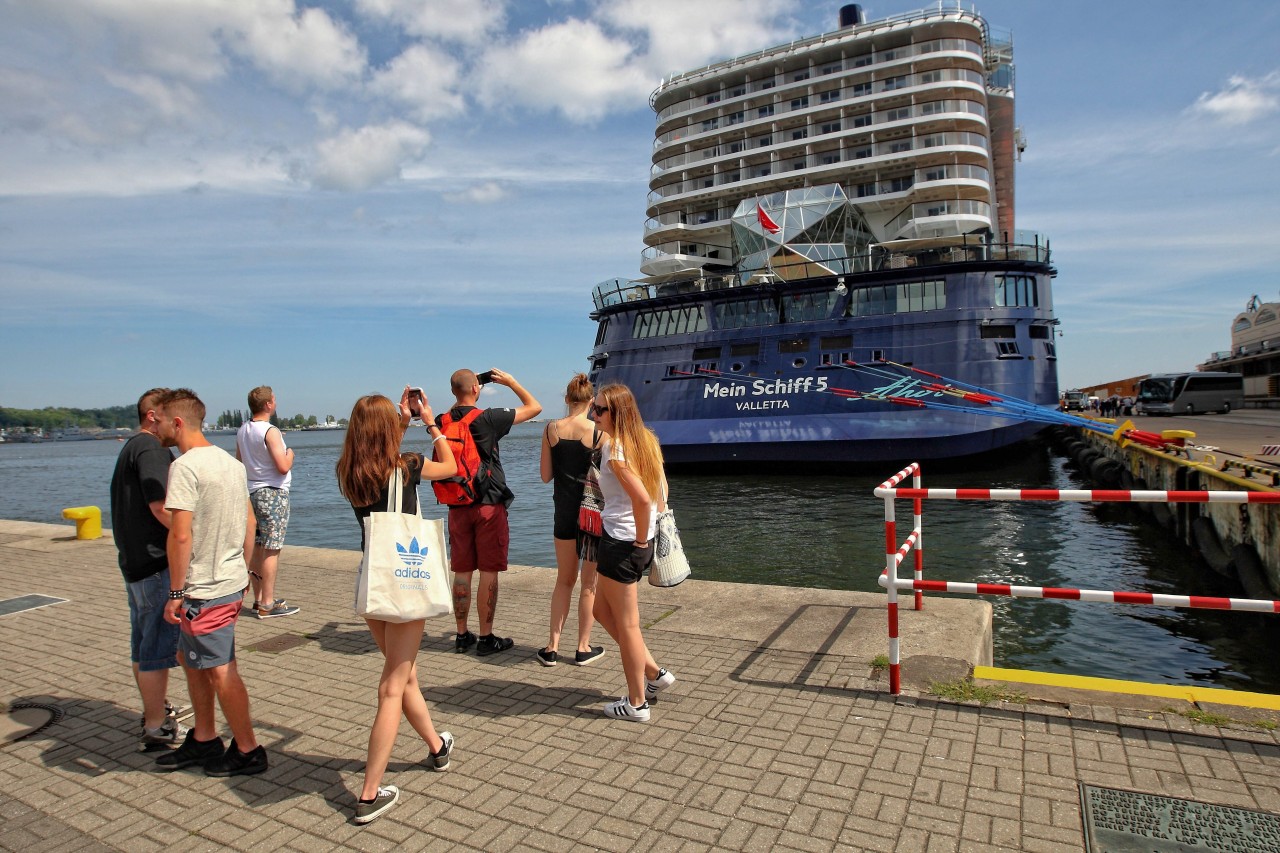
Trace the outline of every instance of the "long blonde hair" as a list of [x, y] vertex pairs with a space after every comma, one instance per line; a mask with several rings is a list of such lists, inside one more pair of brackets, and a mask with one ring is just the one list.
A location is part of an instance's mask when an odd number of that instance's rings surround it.
[[390, 399], [382, 395], [367, 395], [357, 400], [351, 413], [336, 471], [340, 493], [355, 507], [365, 507], [379, 500], [393, 469], [407, 469], [400, 455], [400, 446], [403, 435], [399, 412]]
[[631, 390], [625, 385], [616, 383], [602, 387], [599, 392], [612, 416], [612, 440], [621, 447], [628, 467], [640, 478], [651, 500], [655, 503], [659, 500], [663, 478], [663, 456], [657, 437], [644, 423]]

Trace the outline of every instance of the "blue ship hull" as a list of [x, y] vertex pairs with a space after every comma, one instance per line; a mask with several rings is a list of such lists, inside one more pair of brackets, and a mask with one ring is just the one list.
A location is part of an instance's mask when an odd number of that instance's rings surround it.
[[[1053, 409], [1058, 401], [1055, 337], [1050, 286], [1055, 270], [1037, 252], [1031, 261], [1010, 260], [941, 264], [907, 270], [885, 270], [751, 286], [690, 287], [620, 283], [615, 292], [597, 288], [594, 318], [600, 323], [590, 376], [597, 386], [617, 382], [631, 387], [647, 424], [657, 433], [668, 461], [677, 464], [756, 462], [859, 464], [951, 459], [996, 451], [1034, 436], [1044, 426], [1013, 417], [958, 412], [840, 396], [839, 391], [956, 405], [964, 402], [924, 387], [929, 378], [892, 370], [876, 359], [889, 360]], [[924, 280], [940, 295], [930, 309], [903, 301], [907, 309], [860, 314], [868, 293], [906, 293]], [[999, 305], [992, 288], [1003, 288], [1006, 276], [1030, 283], [1026, 304]], [[827, 303], [820, 318], [787, 322], [787, 305], [814, 305]], [[780, 305], [777, 316], [748, 318], [724, 305]]]

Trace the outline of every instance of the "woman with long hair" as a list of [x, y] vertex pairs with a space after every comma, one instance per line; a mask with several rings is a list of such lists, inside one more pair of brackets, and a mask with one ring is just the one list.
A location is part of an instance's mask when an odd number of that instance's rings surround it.
[[[350, 502], [362, 529], [362, 551], [364, 546], [363, 519], [373, 512], [389, 511], [417, 512], [417, 485], [423, 480], [439, 480], [455, 475], [457, 468], [449, 443], [441, 436], [426, 398], [406, 386], [397, 408], [385, 395], [362, 396], [353, 407], [336, 470], [340, 493]], [[385, 660], [378, 688], [378, 710], [370, 733], [364, 783], [356, 808], [355, 822], [362, 825], [379, 817], [397, 803], [400, 791], [393, 785], [381, 785], [403, 714], [431, 751], [427, 765], [437, 771], [448, 770], [454, 738], [448, 731], [437, 733], [418, 682], [416, 660], [426, 620], [395, 623], [366, 618], [369, 629]], [[433, 461], [416, 452], [400, 453], [400, 444], [413, 416], [421, 415], [434, 444], [441, 446], [441, 461]], [[389, 509], [388, 483], [394, 470], [403, 481], [402, 507]]]
[[606, 437], [601, 449], [600, 485], [604, 500], [602, 515], [604, 533], [598, 547], [597, 572], [599, 576], [594, 616], [618, 644], [628, 692], [602, 709], [611, 718], [646, 723], [650, 717], [650, 706], [660, 692], [675, 682], [675, 676], [657, 665], [644, 640], [640, 626], [638, 602], [638, 583], [653, 559], [653, 542], [659, 505], [665, 506], [666, 485], [661, 448], [655, 435], [644, 424], [632, 392], [626, 385], [612, 384], [600, 389], [592, 406], [595, 421]]
[[596, 548], [599, 538], [579, 530], [579, 514], [584, 488], [584, 479], [602, 435], [587, 415], [593, 396], [593, 387], [587, 376], [579, 372], [569, 381], [564, 397], [568, 412], [566, 417], [550, 422], [545, 429], [541, 449], [540, 474], [544, 483], [553, 481], [553, 535], [557, 564], [557, 577], [551, 600], [549, 643], [535, 654], [539, 663], [549, 667], [558, 664], [558, 643], [569, 612], [573, 589], [578, 579], [580, 561], [582, 582], [578, 602], [578, 636], [574, 664], [581, 666], [590, 664], [604, 655], [603, 646], [590, 646], [596, 586]]

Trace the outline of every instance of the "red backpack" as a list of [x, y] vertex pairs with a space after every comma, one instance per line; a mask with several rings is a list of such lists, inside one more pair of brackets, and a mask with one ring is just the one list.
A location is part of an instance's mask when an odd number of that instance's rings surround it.
[[[431, 483], [439, 503], [451, 506], [466, 506], [479, 502], [479, 487], [483, 478], [481, 458], [471, 430], [471, 424], [482, 414], [483, 410], [474, 408], [459, 419], [454, 419], [452, 412], [445, 413], [440, 419], [440, 428], [453, 452], [458, 470], [455, 476]], [[438, 452], [433, 451], [434, 461], [440, 461]]]

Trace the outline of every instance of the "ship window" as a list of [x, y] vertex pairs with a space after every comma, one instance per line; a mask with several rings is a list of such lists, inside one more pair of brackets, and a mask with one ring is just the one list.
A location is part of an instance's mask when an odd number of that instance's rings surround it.
[[759, 354], [759, 343], [752, 343], [750, 344], [735, 344], [731, 345], [731, 355], [738, 357], [757, 357]]
[[598, 346], [604, 341], [608, 327], [610, 322], [609, 318], [604, 318], [599, 323], [595, 340], [595, 345]]
[[1016, 331], [1014, 325], [1000, 324], [987, 324], [980, 327], [980, 338], [987, 339], [1016, 338]]
[[850, 353], [846, 351], [835, 353], [823, 353], [821, 356], [821, 365], [841, 365], [850, 360]]
[[1251, 327], [1251, 322], [1246, 318], [1243, 317], [1236, 321], [1232, 328], [1233, 333], [1246, 330]]
[[730, 367], [730, 371], [734, 373], [738, 373], [742, 371], [744, 367], [743, 363], [739, 362], [734, 362]]
[[874, 362], [885, 361], [884, 351], [877, 349], [872, 349], [871, 352], [871, 361]]
[[703, 306], [683, 306], [674, 308], [637, 312], [633, 324], [633, 337], [639, 339], [690, 333], [707, 330], [708, 326]]
[[839, 335], [837, 336], [825, 336], [820, 338], [820, 349], [827, 350], [832, 350], [852, 347], [852, 335]]
[[701, 361], [711, 359], [716, 359], [720, 357], [722, 353], [722, 348], [718, 346], [700, 347], [694, 349], [692, 356], [693, 361]]
[[778, 353], [788, 353], [807, 352], [809, 349], [809, 338], [795, 338], [793, 339], [786, 339], [778, 341]]
[[782, 301], [783, 322], [801, 322], [828, 319], [840, 296], [833, 290], [825, 290], [814, 293], [803, 293], [785, 296]]
[[778, 308], [772, 299], [753, 298], [717, 304], [714, 308], [717, 328], [726, 329], [751, 327], [778, 323]]
[[1020, 358], [1020, 356], [1017, 342], [1006, 342], [1002, 341], [996, 344], [999, 358]]
[[805, 366], [807, 362], [806, 359], [801, 357], [793, 360], [792, 365], [795, 368], [801, 368]]
[[854, 316], [864, 316], [944, 309], [946, 305], [945, 280], [930, 280], [897, 285], [885, 285], [862, 288], [853, 291], [849, 311]]
[[1029, 337], [1032, 339], [1048, 339], [1050, 336], [1050, 330], [1048, 326], [1040, 325], [1034, 325], [1029, 328]]
[[1054, 344], [1050, 342], [1046, 342], [1044, 345], [1046, 357], [1050, 359], [1056, 359], [1056, 348]]
[[1034, 277], [1026, 275], [1000, 275], [995, 277], [995, 299], [994, 304], [998, 307], [1038, 307], [1038, 293]]

